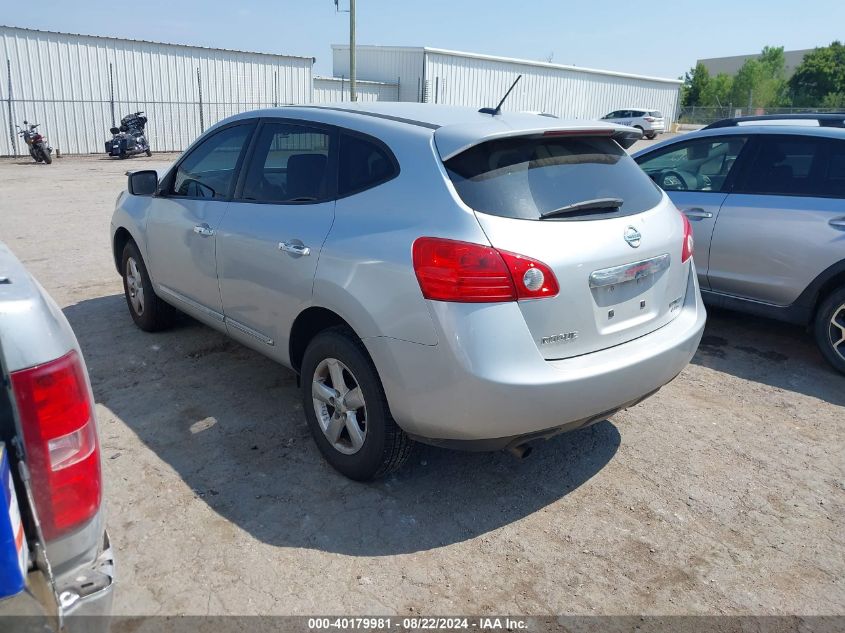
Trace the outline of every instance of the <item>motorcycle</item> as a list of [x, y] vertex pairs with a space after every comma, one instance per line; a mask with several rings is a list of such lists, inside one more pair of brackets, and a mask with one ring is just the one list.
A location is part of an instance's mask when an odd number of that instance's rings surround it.
[[43, 162], [51, 165], [52, 161], [51, 153], [53, 148], [47, 144], [47, 139], [35, 129], [41, 124], [31, 124], [24, 120], [24, 128], [16, 126], [19, 130], [18, 135], [22, 136], [28, 147], [29, 152], [33, 159], [38, 163]]
[[113, 138], [105, 143], [106, 153], [110, 156], [116, 156], [122, 159], [140, 154], [152, 155], [150, 147], [143, 131], [148, 120], [140, 111], [126, 116], [121, 119], [120, 126], [110, 128]]

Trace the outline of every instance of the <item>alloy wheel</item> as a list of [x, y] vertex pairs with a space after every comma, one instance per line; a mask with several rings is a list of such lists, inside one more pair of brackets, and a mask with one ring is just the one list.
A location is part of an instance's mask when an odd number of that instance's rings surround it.
[[845, 304], [841, 304], [833, 313], [830, 320], [828, 336], [832, 348], [836, 354], [845, 360]]
[[365, 441], [367, 432], [367, 419], [366, 404], [359, 382], [349, 368], [342, 362], [334, 358], [325, 358], [316, 367], [312, 380], [312, 396], [314, 408], [319, 425], [331, 445], [339, 452], [349, 455], [357, 453], [362, 447]]
[[132, 308], [139, 317], [144, 313], [144, 292], [141, 274], [136, 261], [133, 257], [128, 257], [126, 264], [126, 286]]

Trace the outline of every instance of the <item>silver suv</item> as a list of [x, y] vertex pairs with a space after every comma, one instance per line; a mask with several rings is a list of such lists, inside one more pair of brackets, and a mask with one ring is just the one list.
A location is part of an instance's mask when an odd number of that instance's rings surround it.
[[618, 124], [637, 128], [642, 131], [643, 135], [649, 139], [654, 139], [657, 135], [665, 132], [665, 121], [662, 112], [653, 109], [643, 108], [627, 108], [612, 112], [604, 116], [602, 120]]
[[159, 181], [152, 171], [131, 173], [128, 191], [120, 195], [111, 225], [115, 263], [123, 278], [130, 315], [143, 330], [165, 327], [174, 307], [295, 370], [300, 378], [306, 417], [319, 449], [334, 467], [353, 479], [370, 479], [390, 471], [404, 460], [414, 440], [469, 450], [511, 449], [524, 454], [526, 442], [596, 422], [647, 397], [679, 373], [695, 353], [706, 320], [691, 259], [692, 241], [689, 223], [623, 150], [641, 136], [636, 130], [602, 123], [566, 122], [529, 114], [486, 114], [463, 108], [397, 103], [271, 109], [241, 114], [221, 122], [195, 142]]
[[812, 327], [816, 341], [825, 358], [838, 370], [845, 373], [845, 128], [845, 114], [753, 117], [723, 121], [698, 131], [658, 144], [636, 154], [635, 159], [692, 222], [696, 245], [695, 261], [704, 300], [710, 304]]

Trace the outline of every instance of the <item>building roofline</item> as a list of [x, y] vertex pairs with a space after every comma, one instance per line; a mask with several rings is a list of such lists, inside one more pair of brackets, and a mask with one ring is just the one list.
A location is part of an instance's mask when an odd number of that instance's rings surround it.
[[[366, 45], [356, 45], [356, 50], [390, 50], [415, 51], [499, 62], [511, 63], [546, 68], [579, 72], [608, 76], [642, 80], [681, 85], [683, 80], [592, 68], [508, 57], [429, 47], [413, 47]], [[348, 44], [332, 44], [332, 50], [349, 49]]]
[[[356, 84], [373, 85], [395, 87], [399, 85], [397, 82], [380, 81], [370, 80], [362, 80], [356, 78]], [[343, 81], [349, 83], [349, 77], [318, 76], [314, 75], [313, 80], [335, 81], [339, 82]]]
[[39, 33], [55, 35], [92, 38], [97, 39], [169, 46], [213, 51], [216, 50], [234, 53], [305, 60], [310, 60], [312, 64], [316, 61], [315, 57], [241, 50], [197, 45], [128, 38], [56, 31], [0, 24], [0, 29], [11, 29]]

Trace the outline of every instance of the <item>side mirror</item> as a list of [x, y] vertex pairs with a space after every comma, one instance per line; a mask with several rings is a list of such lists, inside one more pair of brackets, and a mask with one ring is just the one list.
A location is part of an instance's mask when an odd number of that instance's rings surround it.
[[142, 171], [127, 172], [128, 180], [128, 190], [131, 195], [142, 196], [150, 196], [155, 193], [158, 185], [158, 173], [154, 170], [142, 170]]

